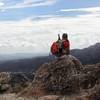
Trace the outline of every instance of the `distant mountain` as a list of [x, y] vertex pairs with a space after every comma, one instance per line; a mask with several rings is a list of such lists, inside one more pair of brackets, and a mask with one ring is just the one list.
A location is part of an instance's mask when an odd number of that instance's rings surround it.
[[[0, 72], [5, 71], [6, 71], [21, 72], [19, 71], [23, 72], [27, 72], [34, 71], [42, 64], [46, 62], [48, 62], [54, 59], [54, 56], [50, 55], [48, 56], [32, 57], [32, 56], [24, 58], [25, 57], [18, 59], [19, 58], [15, 59], [11, 60], [11, 59], [4, 61], [0, 61]], [[87, 48], [81, 49], [75, 49], [71, 50], [71, 54], [77, 58], [83, 63], [81, 64], [94, 64], [100, 62], [100, 43], [98, 43], [94, 45]]]
[[94, 45], [87, 48], [81, 49], [75, 49], [71, 51], [71, 54], [78, 58], [82, 63], [83, 64], [94, 64], [100, 62], [100, 43], [98, 43]]
[[13, 60], [3, 61], [0, 62], [0, 72], [5, 71], [10, 72], [8, 71], [15, 72], [29, 72], [35, 70], [42, 64], [46, 62], [48, 62], [52, 60], [54, 58], [51, 56], [43, 56], [45, 57], [41, 56], [43, 57], [28, 58], [20, 59]]
[[[43, 54], [39, 54], [29, 53], [16, 53], [12, 54], [0, 54], [0, 63], [2, 61], [15, 60], [26, 58], [31, 58], [39, 56], [43, 56]], [[45, 55], [46, 55], [46, 54], [45, 53]]]

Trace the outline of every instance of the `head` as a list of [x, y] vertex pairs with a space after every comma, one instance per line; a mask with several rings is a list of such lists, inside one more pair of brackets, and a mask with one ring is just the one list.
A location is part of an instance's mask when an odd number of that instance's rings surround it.
[[62, 38], [63, 39], [68, 39], [68, 37], [67, 33], [63, 33]]

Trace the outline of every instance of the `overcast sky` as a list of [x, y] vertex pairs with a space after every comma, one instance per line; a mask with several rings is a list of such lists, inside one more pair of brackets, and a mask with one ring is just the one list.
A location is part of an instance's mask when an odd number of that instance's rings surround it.
[[53, 41], [57, 40], [57, 34], [61, 34], [67, 32], [69, 36], [69, 38], [71, 45], [71, 49], [82, 48], [84, 48], [94, 44], [98, 42], [100, 42], [100, 0], [0, 0], [0, 53], [27, 53], [25, 52], [32, 53], [30, 52], [37, 53], [49, 53], [50, 49], [50, 45], [51, 45]]

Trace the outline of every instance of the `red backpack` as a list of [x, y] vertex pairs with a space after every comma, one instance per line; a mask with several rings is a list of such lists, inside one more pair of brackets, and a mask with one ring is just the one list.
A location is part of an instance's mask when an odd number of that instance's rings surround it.
[[54, 42], [51, 47], [51, 52], [54, 56], [55, 55], [58, 53], [58, 46], [56, 42]]

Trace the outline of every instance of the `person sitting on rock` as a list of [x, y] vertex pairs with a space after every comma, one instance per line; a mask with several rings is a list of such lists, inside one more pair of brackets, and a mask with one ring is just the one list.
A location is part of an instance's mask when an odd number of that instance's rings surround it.
[[62, 57], [64, 55], [69, 55], [70, 53], [70, 49], [69, 51], [70, 45], [68, 38], [68, 36], [65, 32], [62, 36], [62, 39], [60, 39], [60, 35], [58, 33], [58, 39], [55, 43], [54, 41], [51, 47], [51, 53], [57, 57]]
[[68, 39], [68, 35], [65, 33], [63, 33], [62, 38], [62, 55], [69, 55], [70, 53], [70, 44]]
[[54, 56], [59, 57], [62, 55], [62, 40], [60, 39], [60, 35], [58, 33], [58, 39], [55, 43], [54, 41], [53, 44], [51, 46], [51, 52]]

